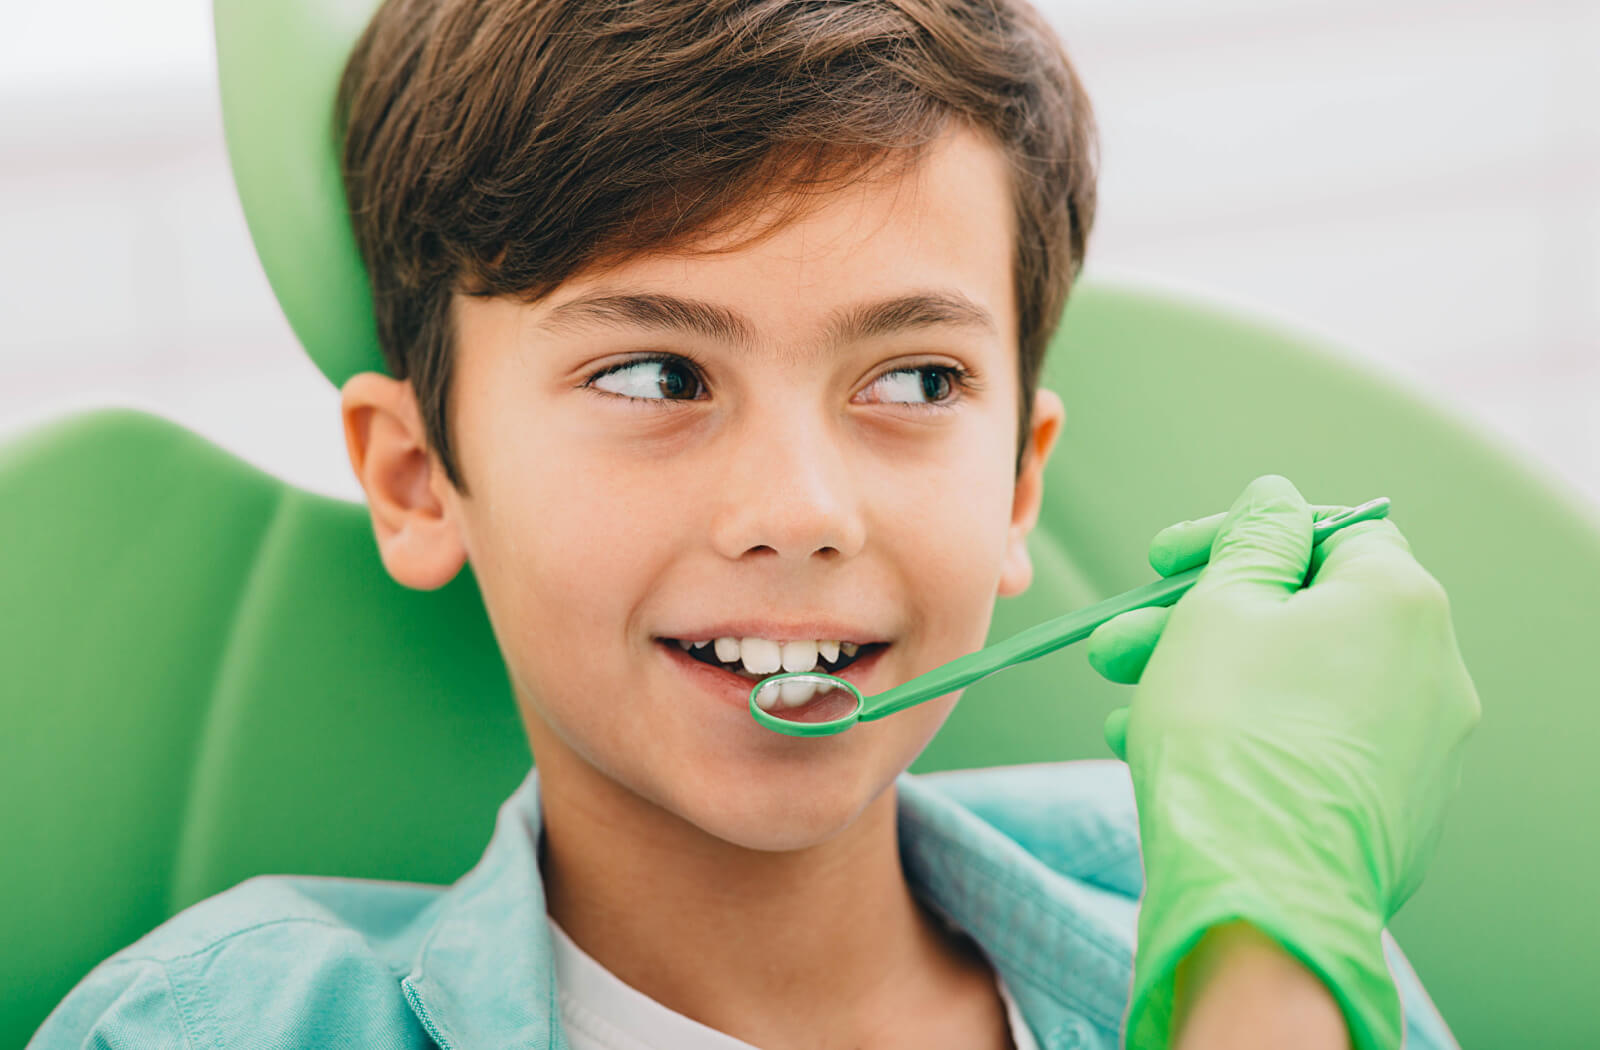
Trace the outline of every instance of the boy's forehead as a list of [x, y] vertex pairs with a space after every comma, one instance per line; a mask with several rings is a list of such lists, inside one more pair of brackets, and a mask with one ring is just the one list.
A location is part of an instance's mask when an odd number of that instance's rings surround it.
[[798, 209], [790, 202], [773, 204], [718, 235], [660, 251], [638, 254], [574, 276], [535, 304], [533, 322], [552, 334], [605, 325], [683, 328], [720, 341], [753, 341], [770, 329], [815, 328], [831, 342], [867, 337], [916, 323], [948, 323], [1008, 336], [1015, 331], [1013, 296], [1014, 242], [1011, 185], [1003, 153], [982, 135], [960, 127], [928, 146], [918, 163], [886, 175], [878, 172], [807, 199]]

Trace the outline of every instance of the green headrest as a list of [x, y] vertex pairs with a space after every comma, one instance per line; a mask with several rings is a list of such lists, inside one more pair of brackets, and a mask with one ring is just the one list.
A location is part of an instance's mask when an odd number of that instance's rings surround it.
[[338, 137], [333, 111], [338, 81], [346, 58], [377, 5], [376, 0], [214, 0], [214, 15], [225, 139], [250, 234], [273, 291], [297, 337], [314, 362], [336, 387], [363, 370], [388, 374], [378, 343], [369, 283], [354, 240], [340, 180]]

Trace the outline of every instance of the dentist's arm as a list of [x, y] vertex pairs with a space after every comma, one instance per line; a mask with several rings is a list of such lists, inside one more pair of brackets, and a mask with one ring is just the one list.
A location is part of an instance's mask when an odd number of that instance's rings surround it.
[[1174, 1017], [1174, 1050], [1277, 1050], [1291, 1046], [1303, 1050], [1350, 1050], [1348, 1031], [1337, 1001], [1319, 979], [1266, 935], [1243, 921], [1213, 927], [1176, 969]]
[[[1174, 1045], [1177, 970], [1213, 928], [1244, 920], [1319, 980], [1336, 1002], [1356, 1048], [1390, 1050], [1402, 1044], [1400, 999], [1381, 941], [1386, 922], [1418, 886], [1436, 844], [1448, 800], [1458, 785], [1463, 744], [1480, 719], [1479, 699], [1459, 654], [1445, 591], [1417, 562], [1393, 521], [1348, 526], [1312, 550], [1313, 509], [1285, 478], [1269, 475], [1255, 479], [1227, 514], [1162, 530], [1151, 544], [1151, 564], [1165, 575], [1205, 562], [1207, 566], [1191, 590], [1171, 609], [1141, 609], [1107, 622], [1089, 640], [1088, 659], [1108, 679], [1138, 683], [1130, 705], [1107, 720], [1107, 743], [1128, 762], [1135, 792], [1145, 877], [1126, 1035], [1129, 1050], [1165, 1050]], [[1218, 983], [1193, 1003], [1208, 1016]]]

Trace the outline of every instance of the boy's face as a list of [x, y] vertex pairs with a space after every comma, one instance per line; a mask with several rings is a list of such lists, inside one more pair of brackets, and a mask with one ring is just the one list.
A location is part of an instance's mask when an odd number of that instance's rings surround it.
[[[399, 449], [422, 434], [414, 410], [391, 400], [404, 425], [374, 428], [364, 475], [386, 566], [403, 584], [438, 587], [470, 558], [541, 768], [551, 791], [581, 792], [596, 816], [618, 805], [670, 813], [729, 843], [768, 851], [817, 844], [846, 826], [921, 752], [958, 700], [955, 693], [829, 738], [787, 738], [757, 726], [743, 704], [750, 684], [719, 683], [674, 642], [727, 635], [888, 643], [846, 674], [868, 697], [982, 646], [996, 597], [1020, 593], [1032, 578], [1024, 541], [1037, 516], [1042, 466], [1063, 417], [1055, 394], [1039, 392], [1022, 480], [1014, 479], [1018, 381], [1011, 207], [1003, 155], [973, 132], [949, 133], [919, 168], [900, 179], [869, 181], [830, 196], [765, 239], [726, 254], [648, 256], [571, 280], [538, 304], [460, 297], [452, 411], [460, 463], [473, 494], [463, 499], [435, 466], [405, 474]], [[366, 387], [353, 381], [344, 391], [347, 424]], [[963, 391], [939, 365], [969, 371], [975, 388]], [[700, 362], [644, 360], [644, 354], [691, 355]]]

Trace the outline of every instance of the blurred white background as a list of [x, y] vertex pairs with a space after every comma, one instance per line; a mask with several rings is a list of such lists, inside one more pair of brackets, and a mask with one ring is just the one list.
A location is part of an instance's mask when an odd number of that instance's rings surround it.
[[[1493, 430], [1600, 503], [1600, 0], [1044, 0], [1084, 78], [1102, 126], [1102, 206], [1090, 253], [1090, 272], [1143, 275], [1289, 318], [1375, 360]], [[0, 56], [0, 437], [85, 404], [128, 403], [162, 413], [302, 487], [359, 500], [344, 451], [335, 392], [298, 349], [257, 264], [229, 175], [222, 137], [208, 0], [77, 0], [9, 6]]]

